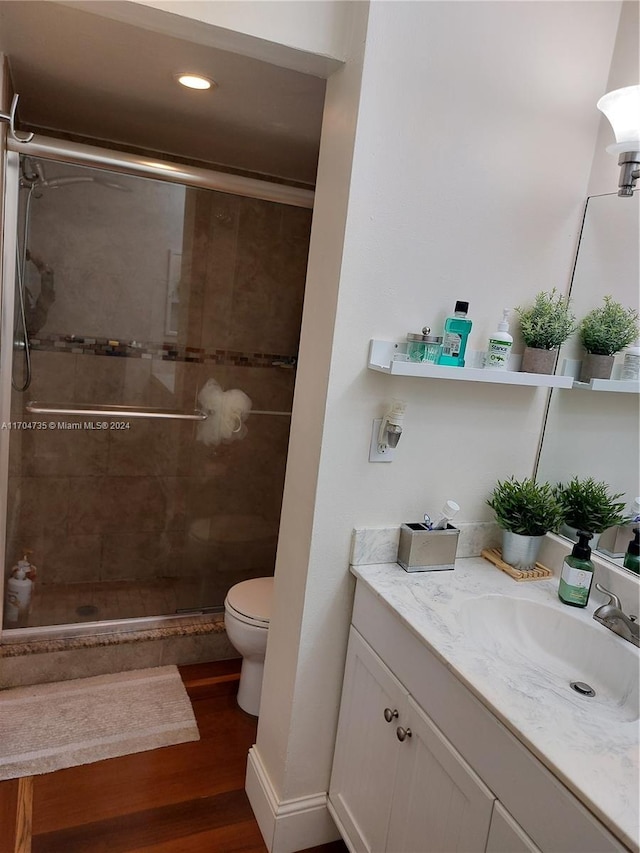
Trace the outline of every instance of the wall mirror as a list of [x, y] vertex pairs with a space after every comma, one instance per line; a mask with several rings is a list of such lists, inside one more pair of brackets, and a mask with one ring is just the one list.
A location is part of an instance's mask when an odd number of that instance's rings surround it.
[[[628, 507], [640, 493], [640, 394], [608, 391], [554, 389], [551, 393], [545, 426], [537, 463], [537, 479], [563, 483], [575, 476], [588, 477], [607, 482], [614, 493], [624, 493]], [[609, 294], [624, 306], [638, 309], [640, 272], [640, 235], [639, 222], [640, 192], [629, 198], [620, 198], [615, 193], [590, 197], [587, 202], [570, 291], [572, 309], [579, 320], [593, 308], [601, 305], [604, 295]], [[556, 372], [565, 373], [565, 360], [581, 359], [583, 351], [575, 334], [560, 351]], [[609, 537], [605, 537], [597, 553], [621, 566], [623, 559], [612, 556], [621, 548], [608, 549]], [[619, 371], [624, 355], [618, 354], [613, 376]]]

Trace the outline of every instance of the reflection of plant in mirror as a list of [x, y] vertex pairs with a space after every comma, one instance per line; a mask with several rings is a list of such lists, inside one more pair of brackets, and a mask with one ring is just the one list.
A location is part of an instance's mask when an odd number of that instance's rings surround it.
[[564, 342], [576, 329], [576, 317], [571, 313], [569, 305], [570, 300], [559, 293], [554, 287], [550, 292], [541, 291], [536, 296], [533, 306], [526, 308], [516, 307], [516, 312], [519, 316], [523, 340], [528, 347], [540, 349], [553, 350], [559, 348]]
[[635, 341], [639, 333], [638, 321], [639, 317], [638, 313], [635, 309], [629, 308], [625, 309], [620, 303], [614, 301], [611, 296], [607, 294], [604, 298], [604, 305], [594, 309], [586, 315], [579, 325], [579, 334], [581, 342], [588, 353], [600, 355], [614, 355]]
[[486, 503], [495, 511], [498, 525], [505, 530], [525, 536], [541, 536], [551, 530], [557, 529], [563, 518], [561, 509], [551, 485], [547, 483], [539, 484], [532, 477], [517, 481], [512, 477], [504, 481], [497, 481], [491, 497]]
[[593, 533], [601, 533], [607, 528], [625, 523], [629, 520], [624, 514], [626, 504], [617, 500], [622, 497], [624, 493], [612, 494], [608, 485], [604, 482], [597, 482], [591, 477], [584, 479], [575, 477], [566, 484], [558, 483], [553, 489], [561, 508], [564, 523], [571, 527]]

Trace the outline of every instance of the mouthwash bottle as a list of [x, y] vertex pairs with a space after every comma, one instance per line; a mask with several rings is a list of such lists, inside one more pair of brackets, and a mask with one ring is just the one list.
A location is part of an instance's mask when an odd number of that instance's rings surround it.
[[594, 566], [590, 559], [591, 555], [591, 550], [588, 543], [592, 537], [592, 533], [583, 531], [577, 531], [578, 541], [573, 547], [572, 554], [566, 557], [562, 567], [558, 595], [561, 601], [569, 606], [583, 607], [587, 605], [593, 578]]
[[465, 353], [468, 339], [473, 322], [467, 318], [469, 303], [464, 301], [456, 301], [454, 315], [447, 318], [444, 325], [444, 334], [441, 354], [438, 359], [438, 364], [465, 367]]

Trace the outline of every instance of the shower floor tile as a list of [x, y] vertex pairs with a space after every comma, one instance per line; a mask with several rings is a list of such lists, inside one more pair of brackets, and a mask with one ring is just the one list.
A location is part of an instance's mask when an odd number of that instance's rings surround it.
[[216, 606], [219, 602], [203, 597], [203, 585], [201, 580], [179, 578], [163, 578], [132, 581], [104, 581], [96, 582], [37, 584], [33, 595], [30, 616], [19, 623], [5, 623], [4, 628], [21, 627], [32, 627], [156, 616], [175, 614], [179, 610]]

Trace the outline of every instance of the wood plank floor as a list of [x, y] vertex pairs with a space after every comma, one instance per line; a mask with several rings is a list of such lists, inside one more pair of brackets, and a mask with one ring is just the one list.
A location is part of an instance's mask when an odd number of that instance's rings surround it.
[[[268, 853], [244, 791], [247, 752], [255, 740], [257, 722], [240, 710], [235, 701], [240, 661], [234, 661], [181, 667], [180, 672], [192, 702], [201, 737], [200, 741], [178, 745], [67, 769], [35, 778], [33, 809], [33, 853]], [[347, 848], [341, 841], [313, 849], [313, 853], [347, 853]]]

